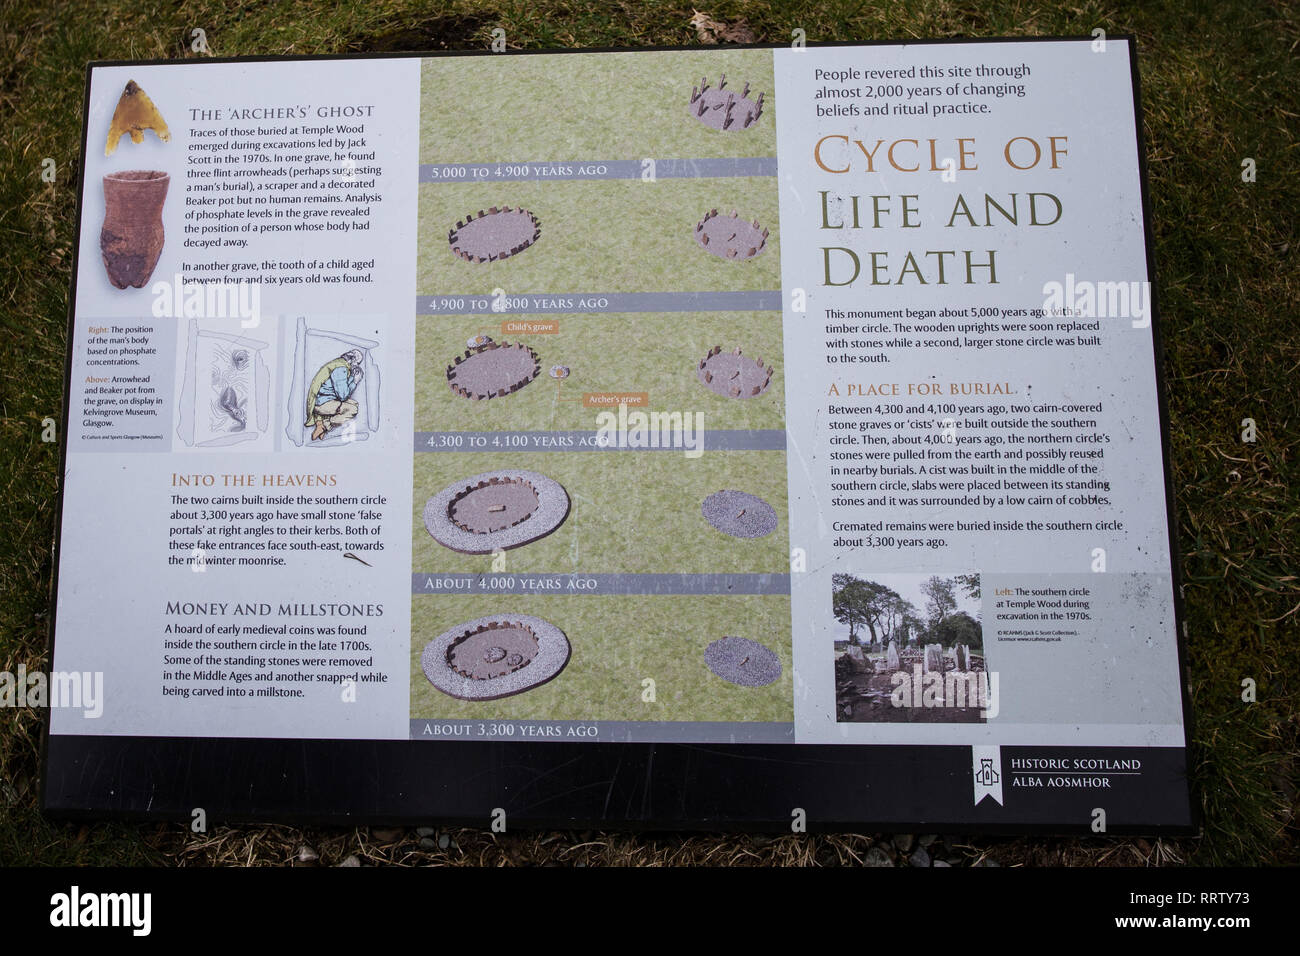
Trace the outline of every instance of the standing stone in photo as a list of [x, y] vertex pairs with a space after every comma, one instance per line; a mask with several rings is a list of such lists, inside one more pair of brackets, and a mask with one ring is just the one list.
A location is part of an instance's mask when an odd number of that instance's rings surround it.
[[943, 668], [942, 645], [937, 644], [928, 644], [925, 646], [923, 667], [926, 673], [932, 672], [942, 672]]
[[954, 648], [954, 653], [956, 669], [963, 672], [969, 670], [969, 652], [967, 646], [958, 643]]
[[898, 669], [900, 665], [899, 655], [897, 646], [895, 642], [891, 640], [888, 646], [886, 658], [887, 665], [889, 669]]

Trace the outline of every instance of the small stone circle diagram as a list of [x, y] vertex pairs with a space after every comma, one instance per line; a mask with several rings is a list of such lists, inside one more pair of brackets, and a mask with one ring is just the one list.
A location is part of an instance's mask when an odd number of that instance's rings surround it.
[[761, 226], [758, 220], [748, 221], [741, 218], [737, 210], [733, 210], [729, 215], [720, 214], [717, 208], [710, 210], [696, 226], [694, 232], [695, 241], [706, 251], [721, 258], [731, 260], [744, 260], [754, 258], [765, 250], [769, 231]]
[[470, 347], [445, 370], [450, 389], [459, 396], [477, 401], [504, 397], [517, 391], [536, 379], [542, 370], [539, 359], [534, 349], [520, 343], [494, 342], [489, 339], [486, 344]]
[[769, 685], [780, 677], [782, 670], [776, 654], [764, 645], [747, 638], [732, 636], [726, 636], [709, 644], [704, 653], [705, 662], [716, 676], [738, 686], [757, 687]]
[[452, 252], [461, 259], [474, 263], [494, 262], [521, 253], [537, 242], [541, 235], [540, 219], [524, 208], [500, 207], [493, 206], [487, 210], [479, 210], [476, 218], [472, 213], [449, 230], [448, 239]]
[[493, 700], [526, 692], [555, 678], [566, 666], [571, 654], [571, 647], [564, 632], [546, 620], [528, 615], [500, 614], [476, 618], [446, 630], [427, 645], [421, 653], [421, 668], [431, 684], [445, 694], [463, 700]]
[[715, 393], [727, 398], [746, 399], [763, 394], [771, 384], [773, 370], [770, 365], [765, 365], [761, 358], [745, 356], [739, 346], [728, 352], [719, 345], [713, 347], [697, 365], [697, 379]]
[[521, 470], [499, 470], [479, 474], [449, 485], [426, 502], [423, 518], [426, 529], [433, 538], [449, 549], [465, 554], [483, 554], [520, 547], [551, 534], [566, 520], [570, 507], [569, 495], [560, 483], [537, 472]]
[[728, 489], [713, 493], [704, 500], [702, 507], [703, 516], [717, 530], [729, 536], [750, 539], [764, 537], [776, 529], [778, 521], [775, 509], [762, 498], [742, 491]]
[[752, 99], [750, 95], [750, 85], [747, 81], [740, 92], [726, 89], [726, 76], [722, 73], [717, 88], [709, 88], [708, 77], [703, 77], [699, 85], [693, 88], [689, 105], [691, 115], [705, 125], [720, 131], [731, 132], [748, 129], [755, 125], [762, 114], [764, 94], [760, 92]]

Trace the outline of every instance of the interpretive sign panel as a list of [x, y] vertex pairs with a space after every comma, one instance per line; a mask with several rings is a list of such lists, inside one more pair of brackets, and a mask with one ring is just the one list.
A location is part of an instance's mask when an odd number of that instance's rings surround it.
[[282, 818], [423, 819], [676, 826], [911, 824], [992, 829], [1180, 830], [1192, 825], [1157, 337], [1131, 40], [1113, 38], [857, 46], [94, 64], [89, 71], [68, 390], [46, 803], [51, 812]]

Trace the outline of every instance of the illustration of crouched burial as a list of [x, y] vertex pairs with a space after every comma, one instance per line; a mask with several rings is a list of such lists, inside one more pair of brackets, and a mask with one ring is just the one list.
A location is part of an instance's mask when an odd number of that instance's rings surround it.
[[305, 426], [312, 427], [311, 441], [319, 441], [332, 430], [355, 418], [360, 410], [357, 401], [352, 397], [359, 387], [363, 377], [362, 364], [364, 357], [360, 350], [352, 349], [326, 363], [317, 371], [308, 388], [306, 408], [307, 416]]

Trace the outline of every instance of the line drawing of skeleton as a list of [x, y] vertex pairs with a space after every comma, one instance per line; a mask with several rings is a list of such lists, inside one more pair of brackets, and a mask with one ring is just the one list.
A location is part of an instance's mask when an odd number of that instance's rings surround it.
[[247, 406], [249, 370], [249, 350], [220, 342], [214, 350], [210, 371], [210, 376], [213, 394], [209, 406], [210, 418], [209, 427], [214, 432], [220, 431], [239, 432], [247, 427]]
[[245, 336], [201, 328], [196, 319], [191, 319], [178, 400], [176, 434], [187, 447], [225, 446], [257, 440], [269, 428], [270, 394], [270, 375], [265, 359], [270, 343]]

